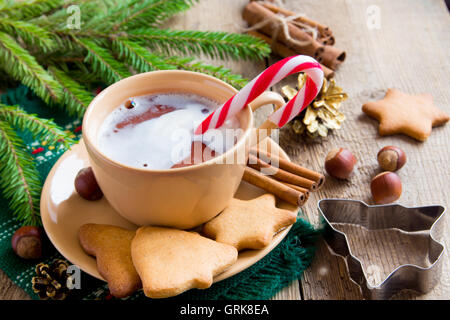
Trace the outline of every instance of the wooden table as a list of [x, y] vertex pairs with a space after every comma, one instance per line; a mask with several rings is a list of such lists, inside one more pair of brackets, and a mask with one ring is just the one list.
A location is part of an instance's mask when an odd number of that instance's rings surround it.
[[[331, 27], [336, 37], [336, 46], [347, 51], [347, 60], [336, 73], [336, 81], [350, 96], [343, 106], [347, 119], [342, 129], [323, 140], [305, 141], [297, 137], [288, 130], [282, 130], [280, 134], [280, 144], [288, 153], [293, 161], [322, 172], [325, 155], [331, 148], [346, 147], [353, 151], [358, 160], [358, 169], [349, 181], [339, 181], [329, 178], [323, 189], [311, 196], [305, 208], [311, 220], [316, 221], [318, 216], [316, 204], [319, 199], [333, 197], [359, 199], [370, 203], [369, 181], [379, 171], [376, 160], [376, 152], [385, 145], [396, 145], [404, 149], [408, 157], [408, 163], [399, 173], [405, 189], [399, 203], [409, 206], [433, 204], [440, 204], [450, 208], [448, 197], [450, 186], [450, 125], [434, 129], [427, 142], [421, 143], [404, 136], [380, 137], [377, 133], [377, 122], [361, 113], [361, 105], [366, 101], [382, 98], [387, 88], [394, 87], [409, 93], [431, 93], [438, 107], [450, 114], [450, 76], [450, 19], [443, 0], [438, 0], [363, 0], [357, 1], [335, 0], [284, 0], [286, 8], [306, 15]], [[276, 295], [273, 299], [362, 299], [357, 286], [349, 280], [342, 258], [332, 255], [321, 241], [315, 259], [300, 281], [296, 281]], [[219, 30], [239, 32], [244, 25], [241, 16], [242, 8], [249, 0], [203, 0], [186, 13], [178, 16], [167, 23], [169, 27], [180, 29]], [[410, 292], [403, 292], [394, 297], [398, 299], [450, 299], [450, 261], [446, 252], [440, 283], [428, 294], [417, 296]], [[252, 62], [219, 62], [251, 79], [275, 60]], [[15, 285], [0, 270], [0, 299], [27, 299], [26, 293]], [[369, 29], [367, 23], [369, 15], [374, 9], [380, 13], [380, 29]], [[260, 123], [272, 110], [269, 106], [258, 111], [257, 118]], [[447, 247], [450, 243], [450, 228], [447, 222], [445, 240]], [[284, 82], [295, 84], [295, 76]]]

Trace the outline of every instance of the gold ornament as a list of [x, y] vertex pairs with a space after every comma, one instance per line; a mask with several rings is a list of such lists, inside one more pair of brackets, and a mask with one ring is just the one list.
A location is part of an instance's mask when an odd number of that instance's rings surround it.
[[[321, 137], [327, 137], [329, 130], [340, 129], [342, 124], [345, 120], [345, 115], [339, 111], [342, 102], [348, 98], [347, 94], [343, 92], [343, 88], [336, 86], [334, 78], [328, 81], [324, 78], [323, 85], [318, 95], [308, 107], [298, 116], [291, 121], [291, 126], [295, 133], [300, 134], [305, 134], [312, 138]], [[284, 96], [290, 101], [304, 85], [306, 81], [306, 74], [300, 73], [298, 79], [298, 90], [290, 86], [283, 86], [281, 90]]]
[[68, 263], [63, 260], [57, 259], [50, 265], [43, 263], [39, 263], [36, 267], [36, 276], [32, 278], [32, 288], [35, 293], [37, 293], [40, 299], [45, 300], [51, 299], [56, 300], [62, 300], [66, 298], [70, 290], [67, 286], [67, 281], [70, 280], [70, 275], [67, 274]]

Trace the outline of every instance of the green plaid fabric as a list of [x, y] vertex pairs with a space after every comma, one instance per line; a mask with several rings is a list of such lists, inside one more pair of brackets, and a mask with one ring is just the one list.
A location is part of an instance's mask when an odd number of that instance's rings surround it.
[[[213, 300], [218, 299], [268, 299], [275, 295], [278, 291], [301, 277], [302, 273], [310, 264], [313, 258], [315, 250], [315, 241], [321, 232], [310, 225], [304, 218], [299, 217], [289, 233], [281, 243], [269, 254], [251, 267], [232, 277], [212, 285], [208, 290], [192, 290], [171, 299]], [[39, 262], [50, 263], [56, 259], [63, 259], [50, 242], [46, 243], [41, 261], [27, 261], [16, 256], [11, 247], [11, 238], [14, 232], [20, 225], [13, 218], [8, 208], [8, 202], [0, 196], [1, 213], [0, 218], [0, 267], [16, 284], [22, 288], [34, 299], [38, 299], [37, 295], [33, 293], [31, 286], [31, 280], [35, 273], [35, 265]], [[63, 111], [48, 107], [26, 87], [21, 86], [7, 92], [1, 96], [1, 103], [12, 105], [19, 105], [27, 111], [46, 118], [53, 118], [59, 125], [72, 132], [79, 137], [81, 120], [68, 117]], [[55, 148], [40, 141], [33, 141], [25, 131], [21, 133], [27, 143], [27, 149], [34, 156], [43, 183], [54, 162], [65, 152], [65, 148]], [[110, 299], [107, 283], [96, 279], [82, 272], [81, 283], [81, 289], [73, 289], [67, 299]], [[127, 299], [146, 299], [141, 290]]]

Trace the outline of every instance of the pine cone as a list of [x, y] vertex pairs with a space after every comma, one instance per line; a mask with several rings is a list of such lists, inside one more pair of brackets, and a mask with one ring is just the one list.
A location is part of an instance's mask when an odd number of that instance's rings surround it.
[[67, 269], [69, 265], [65, 260], [56, 259], [50, 266], [43, 263], [39, 263], [36, 267], [36, 274], [38, 275], [32, 278], [32, 287], [33, 291], [39, 295], [40, 299], [45, 300], [51, 299], [56, 300], [62, 300], [66, 298], [70, 291], [70, 290], [67, 286], [67, 280], [71, 277], [67, 273]]
[[[327, 137], [329, 130], [340, 129], [342, 122], [345, 121], [345, 115], [341, 112], [339, 110], [341, 103], [347, 98], [347, 94], [343, 92], [342, 88], [336, 86], [334, 79], [331, 79], [328, 83], [325, 78], [323, 85], [318, 95], [308, 107], [295, 118], [292, 120], [291, 127], [294, 132], [301, 135], [305, 134], [312, 138], [321, 137]], [[297, 94], [298, 90], [296, 89], [289, 86], [284, 86], [281, 90], [285, 97], [290, 100]], [[298, 89], [302, 88], [304, 86], [306, 79], [306, 74], [300, 73], [298, 79]]]

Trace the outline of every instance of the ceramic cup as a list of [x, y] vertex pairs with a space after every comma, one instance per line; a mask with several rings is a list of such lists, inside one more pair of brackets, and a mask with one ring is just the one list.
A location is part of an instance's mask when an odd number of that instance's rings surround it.
[[[222, 155], [202, 163], [180, 168], [163, 170], [139, 169], [122, 164], [107, 157], [97, 146], [99, 129], [106, 117], [124, 101], [131, 97], [152, 94], [174, 92], [196, 94], [223, 103], [238, 91], [219, 79], [199, 73], [185, 71], [171, 70], [169, 71], [156, 71], [135, 75], [122, 80], [108, 87], [93, 99], [86, 112], [83, 121], [83, 137], [94, 174], [106, 198], [113, 208], [125, 218], [137, 225], [157, 225], [188, 229], [199, 225], [211, 219], [223, 210], [229, 203], [241, 182], [252, 137], [253, 119], [252, 110], [266, 104], [273, 103], [278, 107], [284, 103], [282, 97], [272, 92], [265, 92], [237, 115], [244, 133], [234, 146]], [[232, 163], [223, 160], [244, 154], [245, 160]]]

